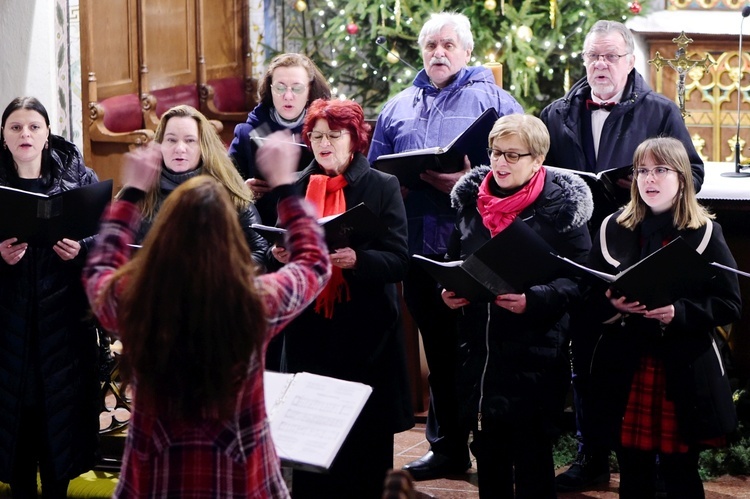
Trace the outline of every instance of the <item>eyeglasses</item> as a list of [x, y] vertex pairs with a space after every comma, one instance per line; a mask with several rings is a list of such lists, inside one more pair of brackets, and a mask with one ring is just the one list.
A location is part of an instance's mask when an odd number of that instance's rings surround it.
[[607, 63], [612, 64], [616, 64], [621, 58], [631, 54], [616, 54], [612, 53], [608, 54], [598, 54], [591, 52], [585, 52], [582, 54], [585, 64], [591, 64], [597, 62], [600, 58], [604, 58]]
[[508, 164], [515, 164], [523, 157], [533, 155], [529, 153], [522, 154], [514, 152], [507, 151], [502, 151], [495, 149], [491, 148], [487, 148], [487, 154], [491, 160], [498, 160], [504, 156]]
[[676, 172], [676, 170], [662, 166], [657, 166], [651, 169], [645, 168], [635, 168], [634, 171], [636, 178], [646, 180], [649, 174], [653, 174], [654, 178], [658, 180], [665, 178], [669, 172]]
[[300, 95], [304, 93], [307, 88], [307, 85], [297, 84], [289, 86], [280, 83], [271, 85], [271, 89], [278, 95], [284, 95], [289, 89], [296, 95]]
[[307, 136], [310, 141], [317, 143], [321, 141], [325, 136], [329, 142], [335, 141], [341, 138], [345, 134], [350, 133], [346, 130], [334, 130], [326, 132], [316, 131], [308, 132]]

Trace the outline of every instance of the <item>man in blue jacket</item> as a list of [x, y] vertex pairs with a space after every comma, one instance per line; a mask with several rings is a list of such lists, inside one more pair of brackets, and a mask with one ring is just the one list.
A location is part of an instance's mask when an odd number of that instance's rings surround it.
[[[703, 161], [696, 151], [677, 105], [666, 97], [653, 91], [634, 67], [635, 60], [633, 35], [626, 26], [618, 22], [600, 20], [594, 24], [585, 38], [582, 56], [587, 75], [572, 86], [568, 94], [545, 107], [540, 117], [548, 127], [551, 139], [551, 146], [545, 160], [546, 165], [596, 173], [614, 168], [632, 165], [635, 148], [646, 139], [659, 136], [675, 137], [684, 144], [690, 160], [696, 192], [700, 190], [704, 175]], [[584, 489], [609, 480], [609, 449], [600, 447], [587, 436], [594, 422], [589, 417], [587, 389], [589, 380], [587, 372], [597, 335], [596, 325], [585, 323], [585, 313], [579, 313], [576, 322], [571, 325], [574, 399], [579, 446], [577, 459], [567, 471], [556, 477], [557, 491], [572, 491]], [[594, 216], [589, 224], [592, 235], [596, 233], [603, 218], [616, 210], [618, 206], [599, 206], [595, 197]], [[619, 199], [629, 199], [629, 178], [619, 184]]]
[[[418, 40], [422, 52], [424, 67], [416, 76], [412, 86], [402, 91], [387, 102], [378, 118], [368, 156], [372, 164], [380, 155], [447, 145], [487, 109], [493, 106], [500, 115], [524, 112], [517, 101], [495, 83], [493, 73], [487, 68], [467, 65], [473, 49], [473, 40], [469, 20], [462, 14], [442, 12], [432, 15], [422, 28]], [[432, 479], [452, 473], [461, 473], [470, 467], [467, 430], [460, 428], [455, 390], [456, 348], [456, 311], [448, 309], [442, 301], [438, 284], [423, 271], [412, 265], [403, 284], [405, 302], [421, 333], [430, 374], [430, 402], [426, 434], [432, 448], [426, 455], [404, 466], [416, 480]], [[456, 219], [456, 211], [451, 207], [448, 194], [458, 179], [471, 167], [465, 159], [464, 171], [451, 174], [429, 171], [421, 176], [425, 184], [422, 189], [403, 190], [408, 222], [409, 252], [443, 260], [448, 240]], [[486, 140], [475, 147], [487, 148]]]

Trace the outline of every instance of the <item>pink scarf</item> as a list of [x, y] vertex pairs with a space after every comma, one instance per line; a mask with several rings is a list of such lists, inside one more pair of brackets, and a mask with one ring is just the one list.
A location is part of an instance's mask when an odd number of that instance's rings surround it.
[[490, 182], [495, 182], [491, 170], [480, 185], [477, 202], [477, 207], [485, 226], [489, 229], [493, 237], [511, 224], [518, 214], [535, 201], [542, 191], [545, 181], [546, 169], [542, 166], [523, 187], [515, 193], [504, 198], [498, 197], [490, 192]]

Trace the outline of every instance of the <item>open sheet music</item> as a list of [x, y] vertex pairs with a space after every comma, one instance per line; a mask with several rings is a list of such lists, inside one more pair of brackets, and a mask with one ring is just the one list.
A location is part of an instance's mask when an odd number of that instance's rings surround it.
[[323, 471], [329, 468], [372, 391], [369, 385], [304, 372], [293, 374], [264, 371], [264, 383], [266, 406], [276, 451], [284, 464], [313, 471]]

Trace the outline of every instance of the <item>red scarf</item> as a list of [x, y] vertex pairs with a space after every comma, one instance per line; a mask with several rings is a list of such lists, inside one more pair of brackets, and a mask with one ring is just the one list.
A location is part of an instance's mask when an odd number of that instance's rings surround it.
[[489, 229], [493, 237], [511, 224], [518, 214], [535, 201], [542, 191], [545, 181], [546, 169], [542, 166], [522, 188], [513, 194], [504, 198], [498, 197], [490, 192], [490, 182], [494, 182], [492, 171], [490, 171], [480, 185], [477, 202], [477, 207], [485, 226]]
[[[344, 196], [343, 189], [348, 183], [343, 175], [332, 177], [325, 175], [311, 175], [305, 197], [317, 208], [319, 217], [324, 217], [343, 213], [346, 209], [346, 201]], [[348, 284], [344, 278], [341, 268], [333, 266], [331, 279], [316, 299], [315, 311], [329, 319], [332, 318], [335, 304], [350, 300], [350, 296]]]

